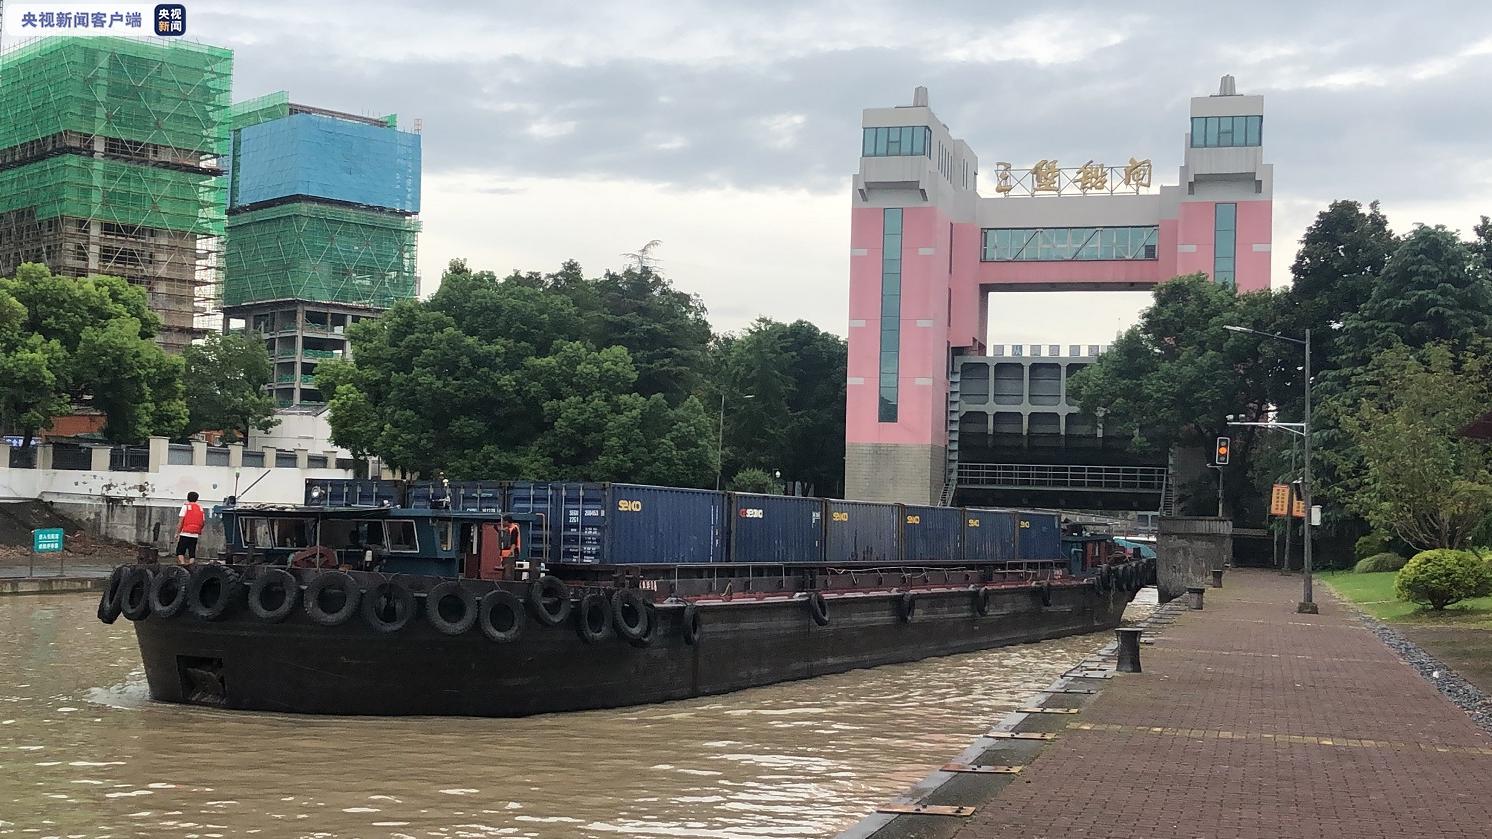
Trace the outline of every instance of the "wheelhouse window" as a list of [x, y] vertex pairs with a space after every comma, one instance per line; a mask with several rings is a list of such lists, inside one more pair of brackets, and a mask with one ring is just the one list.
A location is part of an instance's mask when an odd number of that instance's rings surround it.
[[415, 523], [411, 520], [391, 520], [386, 523], [389, 551], [394, 552], [418, 552], [418, 545]]

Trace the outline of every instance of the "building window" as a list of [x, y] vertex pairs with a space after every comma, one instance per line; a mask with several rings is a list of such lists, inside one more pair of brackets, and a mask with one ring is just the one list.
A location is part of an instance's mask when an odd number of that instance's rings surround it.
[[896, 422], [898, 418], [899, 341], [903, 210], [899, 208], [883, 209], [882, 290], [881, 294], [878, 417], [879, 422]]
[[1192, 117], [1191, 146], [1196, 148], [1261, 146], [1262, 116], [1258, 115], [1241, 116]]
[[1133, 227], [1015, 228], [983, 229], [982, 261], [1083, 261], [1106, 260], [1157, 260], [1158, 226], [1137, 226]]
[[904, 126], [900, 127], [863, 128], [862, 155], [868, 157], [893, 156], [910, 156], [921, 155], [931, 159], [931, 131], [927, 126]]
[[1213, 278], [1216, 283], [1235, 287], [1236, 247], [1236, 203], [1218, 203], [1215, 207], [1214, 255]]

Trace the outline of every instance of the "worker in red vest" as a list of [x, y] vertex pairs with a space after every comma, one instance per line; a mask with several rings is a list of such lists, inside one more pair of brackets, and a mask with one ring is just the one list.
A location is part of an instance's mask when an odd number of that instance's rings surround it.
[[179, 516], [179, 531], [176, 549], [176, 561], [180, 566], [195, 560], [197, 545], [205, 523], [205, 514], [198, 502], [199, 496], [196, 491], [188, 492], [186, 503], [182, 506]]

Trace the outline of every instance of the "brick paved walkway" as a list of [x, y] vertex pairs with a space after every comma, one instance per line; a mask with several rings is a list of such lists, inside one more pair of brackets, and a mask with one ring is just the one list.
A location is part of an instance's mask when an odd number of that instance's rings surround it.
[[1321, 615], [1297, 615], [1299, 580], [1265, 572], [1233, 571], [1220, 590], [1208, 589], [1205, 613], [1187, 612], [1141, 652], [1144, 674], [1116, 677], [1016, 780], [961, 824], [958, 839], [1073, 837], [1221, 839], [1389, 839], [1492, 836], [1492, 740], [1364, 627], [1323, 585], [1316, 588]]

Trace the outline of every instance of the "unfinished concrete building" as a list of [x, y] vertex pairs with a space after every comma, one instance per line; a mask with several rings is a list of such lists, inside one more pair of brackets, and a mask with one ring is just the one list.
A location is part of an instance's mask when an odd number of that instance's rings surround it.
[[319, 362], [348, 355], [347, 327], [417, 294], [416, 255], [420, 185], [420, 135], [398, 129], [396, 116], [368, 117], [294, 104], [283, 91], [234, 105], [224, 301], [225, 326], [239, 322], [263, 339], [276, 367], [272, 386], [278, 407], [313, 410], [329, 397], [317, 388], [316, 371]]
[[31, 42], [0, 57], [0, 276], [11, 276], [21, 262], [45, 263], [57, 275], [107, 274], [122, 277], [146, 289], [149, 305], [163, 323], [157, 339], [168, 351], [179, 351], [207, 330], [221, 290], [219, 252], [225, 224], [226, 181], [221, 163], [228, 152], [232, 59], [230, 50], [181, 41], [162, 43], [122, 39], [60, 37]]

